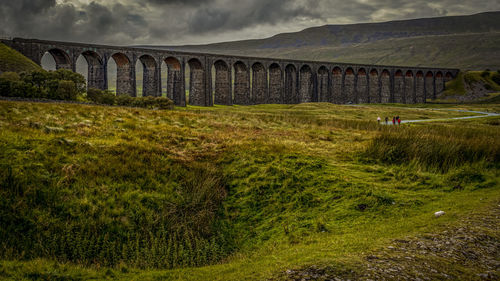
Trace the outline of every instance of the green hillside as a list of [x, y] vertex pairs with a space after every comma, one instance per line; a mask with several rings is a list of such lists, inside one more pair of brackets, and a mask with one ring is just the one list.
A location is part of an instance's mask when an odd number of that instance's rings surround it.
[[[326, 267], [334, 275], [365, 273], [366, 268], [360, 267], [366, 254], [412, 235], [438, 231], [460, 222], [472, 212], [486, 212], [500, 200], [498, 169], [500, 151], [498, 117], [395, 127], [377, 125], [376, 116], [401, 116], [404, 120], [442, 118], [475, 114], [435, 109], [461, 109], [456, 106], [429, 105], [422, 107], [397, 105], [344, 106], [317, 103], [296, 105], [218, 106], [212, 108], [190, 107], [166, 111], [70, 104], [50, 104], [0, 101], [0, 264], [0, 279], [84, 280], [89, 279], [154, 280], [262, 280], [280, 277], [289, 269]], [[421, 274], [432, 276], [431, 268], [456, 280], [458, 276], [474, 277], [483, 272], [482, 263], [468, 266], [446, 258], [436, 263], [436, 257], [425, 255], [416, 264], [426, 268]], [[498, 105], [468, 105], [469, 109], [499, 111]], [[437, 220], [432, 213], [444, 210], [447, 214]], [[490, 239], [497, 239], [498, 233], [489, 231]]]
[[0, 44], [0, 72], [21, 72], [25, 71], [28, 72], [36, 70], [41, 70], [41, 67], [23, 55], [9, 47], [1, 43]]
[[445, 17], [363, 24], [341, 25], [328, 25], [319, 27], [309, 28], [299, 32], [280, 34], [264, 39], [248, 40], [205, 45], [187, 46], [171, 46], [163, 48], [240, 55], [318, 60], [341, 62], [420, 66], [434, 66], [458, 68], [465, 70], [470, 69], [500, 69], [500, 24], [498, 20], [500, 12], [491, 12], [467, 16]]

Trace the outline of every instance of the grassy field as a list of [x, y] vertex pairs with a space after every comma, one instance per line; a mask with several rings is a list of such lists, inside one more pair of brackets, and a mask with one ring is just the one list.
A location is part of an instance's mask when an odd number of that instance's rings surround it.
[[29, 59], [24, 56], [1, 43], [0, 44], [0, 72], [16, 72], [36, 70], [41, 70], [41, 67]]
[[[259, 280], [279, 277], [287, 269], [315, 265], [332, 267], [340, 272], [361, 270], [359, 263], [364, 255], [398, 238], [441, 229], [458, 222], [468, 214], [485, 210], [500, 199], [499, 178], [500, 149], [498, 117], [400, 126], [378, 126], [376, 117], [400, 115], [405, 120], [463, 116], [469, 114], [436, 109], [463, 109], [499, 111], [498, 105], [380, 105], [342, 106], [327, 104], [191, 107], [166, 111], [66, 104], [48, 104], [0, 101], [0, 227], [1, 244], [0, 279], [28, 280], [32, 279], [211, 280]], [[447, 214], [437, 220], [432, 214], [440, 209]], [[467, 268], [468, 274], [475, 275], [475, 268]]]

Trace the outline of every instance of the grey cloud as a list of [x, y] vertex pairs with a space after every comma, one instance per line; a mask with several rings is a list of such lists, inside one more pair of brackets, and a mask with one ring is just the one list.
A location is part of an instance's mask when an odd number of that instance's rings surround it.
[[66, 0], [61, 3], [54, 0], [0, 0], [0, 35], [30, 37], [46, 39], [90, 42], [110, 44], [163, 44], [167, 45], [197, 43], [271, 36], [277, 33], [295, 31], [315, 25], [379, 21], [447, 15], [468, 14], [484, 11], [500, 9], [500, 0], [483, 0], [480, 7], [468, 0], [437, 0], [430, 2], [423, 0], [285, 0], [159, 0], [119, 0], [97, 1], [86, 4], [78, 0]]
[[287, 0], [277, 0], [273, 1], [261, 0], [256, 0], [246, 7], [239, 9], [233, 5], [229, 5], [224, 7], [209, 7], [197, 10], [193, 17], [189, 22], [189, 29], [192, 33], [197, 34], [212, 31], [221, 31], [236, 30], [257, 25], [267, 24], [274, 25], [278, 23], [288, 21], [298, 17], [315, 18], [321, 18], [322, 16], [319, 12], [315, 11], [318, 5], [318, 0], [313, 0], [307, 1], [303, 3], [299, 1]]

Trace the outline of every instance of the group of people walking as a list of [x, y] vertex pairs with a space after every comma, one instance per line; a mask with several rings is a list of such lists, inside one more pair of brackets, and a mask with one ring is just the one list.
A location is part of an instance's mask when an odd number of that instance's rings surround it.
[[[396, 116], [392, 118], [392, 124], [395, 125], [396, 125], [396, 122], [399, 126], [401, 123], [401, 118], [398, 116]], [[388, 117], [385, 117], [385, 124], [388, 125], [389, 119]], [[381, 120], [380, 116], [379, 118], [378, 116], [377, 120], [380, 125]]]

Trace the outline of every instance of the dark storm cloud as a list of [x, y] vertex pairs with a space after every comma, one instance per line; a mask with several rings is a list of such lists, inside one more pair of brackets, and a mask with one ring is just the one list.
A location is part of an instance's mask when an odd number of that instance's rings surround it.
[[92, 2], [85, 0], [0, 0], [0, 35], [27, 37], [46, 39], [118, 44], [174, 44], [211, 42], [269, 36], [282, 32], [297, 31], [307, 27], [328, 24], [367, 22], [461, 14], [470, 14], [484, 11], [500, 9], [500, 0], [483, 0], [480, 6], [466, 0], [436, 0], [431, 2], [424, 0], [255, 0], [114, 0]]
[[318, 0], [310, 0], [304, 3], [296, 1], [284, 0], [276, 0], [272, 1], [264, 0], [256, 0], [251, 2], [248, 8], [239, 9], [233, 5], [229, 5], [222, 7], [208, 7], [196, 11], [189, 22], [189, 29], [193, 34], [205, 33], [211, 31], [217, 31], [238, 30], [250, 26], [260, 24], [269, 24], [273, 25], [282, 22], [288, 21], [298, 17], [309, 18], [321, 18], [322, 16], [319, 12], [315, 11], [318, 5]]
[[144, 2], [159, 5], [179, 4], [182, 5], [196, 5], [200, 4], [214, 2], [211, 0], [144, 0]]

